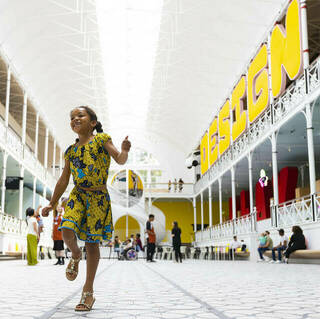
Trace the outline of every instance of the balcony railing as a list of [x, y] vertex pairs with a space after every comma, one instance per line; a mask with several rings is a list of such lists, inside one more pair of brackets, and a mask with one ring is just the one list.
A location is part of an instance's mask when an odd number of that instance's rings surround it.
[[220, 224], [214, 225], [213, 227], [205, 229], [206, 230], [196, 232], [195, 239], [196, 243], [213, 241], [217, 241], [221, 240], [228, 239], [235, 235], [243, 235], [253, 233], [256, 229], [256, 210], [253, 214], [242, 216], [233, 220], [230, 220]]
[[15, 217], [11, 215], [0, 213], [0, 232], [3, 233], [14, 234], [26, 236], [27, 234], [27, 226], [26, 222]]
[[192, 183], [184, 183], [179, 185], [179, 183], [175, 184], [176, 183], [172, 183], [170, 187], [168, 183], [146, 183], [144, 190], [145, 194], [145, 196], [160, 197], [171, 197], [188, 196], [192, 197], [194, 194], [194, 184]]

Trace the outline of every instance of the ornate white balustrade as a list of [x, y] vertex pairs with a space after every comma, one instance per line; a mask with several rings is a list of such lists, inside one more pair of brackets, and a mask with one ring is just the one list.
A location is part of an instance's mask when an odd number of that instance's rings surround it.
[[1, 213], [0, 214], [0, 232], [4, 233], [21, 235], [26, 236], [27, 234], [27, 225], [25, 221], [17, 218], [13, 216]]
[[[233, 162], [235, 162], [252, 147], [253, 147], [259, 143], [267, 136], [271, 134], [272, 128], [276, 124], [284, 120], [293, 112], [301, 108], [306, 97], [311, 94], [320, 87], [320, 57], [312, 63], [304, 74], [291, 85], [286, 90], [256, 121], [250, 125], [243, 135], [236, 140], [233, 144], [205, 174], [201, 178], [195, 185], [195, 193], [197, 194], [211, 183], [218, 178], [218, 176], [231, 166]], [[308, 93], [306, 93], [306, 88], [308, 85]]]
[[315, 213], [316, 211], [315, 215], [316, 221], [320, 221], [320, 193], [316, 193], [318, 194], [315, 194]]
[[234, 220], [230, 220], [226, 222], [219, 224], [213, 226], [213, 227], [205, 229], [206, 230], [196, 232], [195, 239], [196, 243], [205, 243], [228, 239], [235, 235], [242, 235], [249, 234], [255, 231], [256, 213], [240, 217]]

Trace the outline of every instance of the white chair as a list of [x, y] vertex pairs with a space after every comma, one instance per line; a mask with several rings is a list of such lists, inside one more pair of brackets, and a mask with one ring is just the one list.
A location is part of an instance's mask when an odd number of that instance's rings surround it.
[[180, 247], [180, 251], [181, 253], [183, 258], [186, 259], [186, 246], [182, 246]]
[[194, 259], [195, 255], [195, 249], [196, 248], [192, 247], [190, 249], [190, 257], [188, 258], [193, 259]]

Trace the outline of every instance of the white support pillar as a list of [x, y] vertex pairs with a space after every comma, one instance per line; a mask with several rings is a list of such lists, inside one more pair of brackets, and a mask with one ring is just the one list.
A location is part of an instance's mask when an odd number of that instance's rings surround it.
[[204, 230], [204, 217], [203, 202], [203, 193], [202, 191], [200, 195], [201, 203], [201, 230]]
[[315, 195], [316, 191], [316, 182], [315, 163], [314, 146], [313, 135], [312, 114], [312, 108], [310, 104], [306, 104], [306, 116], [307, 132], [307, 136], [308, 156], [309, 171], [310, 187], [310, 193]]
[[22, 144], [25, 145], [26, 141], [26, 132], [27, 114], [27, 94], [25, 91], [24, 96], [23, 106], [22, 119], [22, 130], [21, 134], [22, 140]]
[[306, 71], [309, 66], [309, 55], [308, 36], [308, 32], [307, 13], [307, 1], [305, 0], [301, 0], [300, 4], [301, 6], [301, 23], [302, 39], [303, 59], [304, 68]]
[[33, 177], [33, 199], [32, 206], [35, 210], [36, 202], [36, 190], [37, 178], [35, 177]]
[[151, 196], [149, 196], [148, 203], [148, 213], [151, 214], [152, 212], [152, 201]]
[[23, 213], [23, 194], [24, 176], [24, 168], [22, 165], [20, 168], [20, 172], [19, 189], [19, 219], [22, 219]]
[[277, 133], [275, 132], [273, 132], [271, 137], [272, 151], [272, 159], [273, 179], [273, 190], [274, 200], [274, 204], [276, 207], [279, 203], [279, 199], [278, 182], [278, 174], [277, 155]]
[[38, 143], [39, 139], [39, 112], [37, 112], [36, 117], [35, 135], [35, 146], [34, 153], [35, 151], [35, 156], [38, 160], [38, 147], [39, 141]]
[[221, 224], [223, 222], [222, 205], [222, 181], [221, 176], [218, 180], [219, 190], [219, 223]]
[[60, 177], [62, 173], [63, 157], [63, 153], [62, 150], [60, 150], [59, 157], [59, 173]]
[[212, 225], [212, 193], [211, 184], [208, 189], [209, 195], [208, 193], [209, 197], [209, 226], [211, 229]]
[[48, 152], [49, 136], [49, 130], [50, 129], [46, 128], [45, 135], [45, 142], [44, 159], [44, 166], [46, 170], [48, 166]]
[[5, 184], [6, 180], [6, 171], [7, 165], [8, 153], [4, 152], [3, 153], [3, 159], [2, 176], [2, 181], [1, 198], [1, 212], [4, 213], [5, 213], [5, 202], [6, 188]]
[[236, 193], [235, 176], [235, 169], [233, 166], [231, 169], [231, 177], [232, 195], [232, 218], [233, 220], [236, 219], [237, 215], [236, 214]]
[[250, 210], [250, 214], [254, 213], [253, 212], [253, 175], [252, 158], [252, 152], [250, 152], [248, 156], [248, 164], [249, 176], [248, 174], [249, 180], [249, 198]]
[[53, 166], [52, 169], [52, 174], [55, 178], [56, 172], [55, 166], [56, 164], [56, 139], [54, 139], [53, 149], [53, 153], [52, 166]]
[[196, 204], [196, 197], [193, 197], [193, 203], [194, 219], [194, 232], [198, 231], [197, 230], [197, 219]]
[[11, 77], [11, 69], [9, 65], [7, 73], [7, 79], [6, 94], [5, 111], [5, 126], [8, 127], [9, 119], [9, 113], [10, 99], [10, 95]]

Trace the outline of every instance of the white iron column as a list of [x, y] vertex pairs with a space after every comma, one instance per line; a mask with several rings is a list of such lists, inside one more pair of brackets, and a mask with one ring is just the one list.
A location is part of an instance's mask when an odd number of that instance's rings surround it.
[[6, 179], [6, 171], [7, 165], [8, 153], [4, 152], [3, 153], [3, 159], [2, 176], [2, 181], [1, 204], [1, 209], [2, 213], [5, 213], [5, 203], [6, 185], [5, 186]]
[[315, 163], [314, 146], [313, 135], [312, 114], [312, 109], [310, 104], [306, 104], [306, 113], [307, 131], [307, 135], [308, 155], [309, 172], [310, 186], [310, 193], [315, 195], [316, 191], [316, 184]]
[[209, 226], [211, 229], [212, 225], [212, 190], [210, 185], [208, 190], [209, 192], [208, 196], [209, 194]]
[[222, 179], [220, 178], [218, 179], [219, 193], [219, 223], [221, 224], [223, 222], [222, 209]]
[[250, 214], [254, 213], [253, 212], [253, 176], [252, 159], [252, 152], [250, 152], [248, 156], [248, 161], [249, 179], [249, 196], [250, 210]]
[[9, 119], [9, 111], [10, 99], [10, 95], [11, 77], [11, 69], [9, 65], [7, 73], [7, 79], [6, 94], [5, 111], [5, 126], [8, 127]]
[[279, 203], [278, 181], [278, 174], [277, 155], [277, 133], [275, 132], [273, 132], [271, 137], [272, 151], [272, 159], [273, 179], [273, 190], [274, 200], [274, 204], [276, 207]]
[[36, 189], [37, 179], [34, 175], [33, 180], [33, 199], [32, 206], [35, 210], [36, 202]]
[[[310, 194], [316, 194], [316, 181], [315, 166], [314, 145], [313, 136], [312, 113], [312, 107], [310, 104], [306, 104], [306, 112], [307, 134], [308, 156], [309, 171], [310, 187]], [[309, 60], [308, 32], [307, 17], [307, 4], [306, 0], [301, 0], [301, 15], [302, 37], [302, 43], [303, 55], [304, 69], [305, 77], [307, 82], [306, 91], [307, 95], [309, 92], [309, 82], [308, 69], [310, 61]]]
[[204, 230], [204, 218], [203, 203], [203, 193], [202, 191], [200, 195], [201, 201], [201, 230]]
[[46, 128], [45, 135], [45, 142], [44, 159], [44, 166], [46, 170], [48, 166], [48, 150], [49, 134], [49, 130], [50, 129]]
[[55, 178], [56, 172], [55, 166], [56, 164], [56, 139], [54, 139], [53, 149], [53, 153], [52, 166], [53, 166], [52, 169], [52, 174]]
[[22, 130], [21, 134], [22, 140], [22, 144], [25, 145], [26, 141], [26, 131], [27, 113], [27, 94], [25, 91], [24, 96], [23, 106], [22, 119]]
[[38, 160], [38, 144], [39, 142], [38, 143], [39, 138], [38, 140], [39, 130], [39, 112], [37, 112], [36, 117], [35, 135], [35, 148], [34, 150], [35, 156]]
[[235, 176], [235, 169], [233, 166], [231, 169], [231, 176], [232, 194], [232, 218], [233, 220], [236, 219], [236, 193]]
[[197, 228], [197, 219], [196, 204], [196, 197], [193, 197], [193, 203], [194, 219], [194, 231], [196, 234]]
[[20, 172], [19, 189], [19, 219], [22, 219], [23, 213], [23, 193], [24, 175], [24, 168], [22, 165], [20, 168]]

